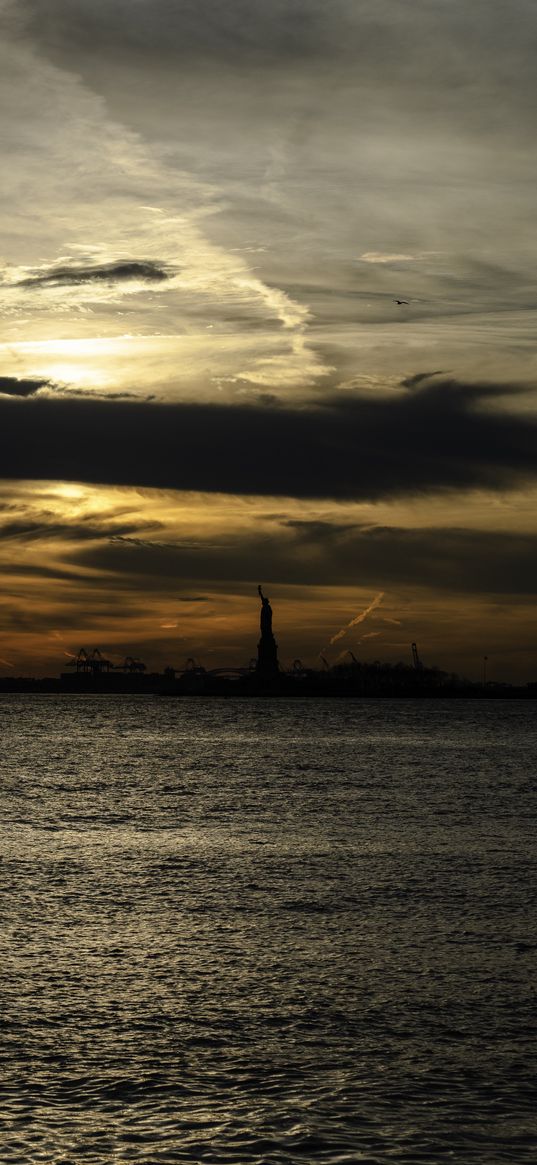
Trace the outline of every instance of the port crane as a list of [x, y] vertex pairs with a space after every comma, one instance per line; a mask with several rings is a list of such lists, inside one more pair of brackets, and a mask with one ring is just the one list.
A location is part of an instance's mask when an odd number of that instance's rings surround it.
[[75, 667], [77, 672], [96, 674], [101, 674], [104, 672], [109, 672], [113, 665], [110, 660], [106, 659], [102, 654], [99, 648], [95, 647], [90, 653], [82, 646], [74, 660], [70, 660], [67, 666]]
[[126, 656], [123, 664], [116, 665], [115, 670], [119, 670], [131, 673], [143, 673], [146, 669], [146, 665], [138, 658], [130, 656]]

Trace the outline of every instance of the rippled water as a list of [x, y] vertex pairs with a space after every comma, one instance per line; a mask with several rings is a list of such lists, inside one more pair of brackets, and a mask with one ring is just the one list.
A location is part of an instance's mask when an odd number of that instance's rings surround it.
[[186, 1162], [279, 1165], [391, 1162], [522, 1163], [537, 1160], [535, 1064], [535, 815], [537, 784], [537, 704], [533, 702], [170, 700], [147, 697], [1, 697], [0, 701], [1, 805], [0, 1118], [1, 1162], [81, 1164]]

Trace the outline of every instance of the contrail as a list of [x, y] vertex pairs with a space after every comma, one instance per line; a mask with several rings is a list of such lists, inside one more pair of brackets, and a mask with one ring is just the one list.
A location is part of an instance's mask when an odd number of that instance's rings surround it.
[[361, 612], [356, 616], [346, 625], [337, 632], [329, 641], [330, 645], [334, 644], [342, 638], [343, 638], [349, 629], [361, 623], [377, 608], [381, 605], [385, 592], [379, 592], [366, 609]]

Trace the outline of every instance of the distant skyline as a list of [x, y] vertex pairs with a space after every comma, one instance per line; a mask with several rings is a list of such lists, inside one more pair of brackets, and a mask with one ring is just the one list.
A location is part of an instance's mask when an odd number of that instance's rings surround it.
[[410, 661], [410, 643], [417, 640], [424, 662], [478, 679], [486, 654], [489, 679], [537, 680], [537, 304], [535, 208], [536, 9], [530, 0], [346, 0], [230, 0], [225, 6], [205, 0], [0, 0], [3, 175], [0, 197], [0, 452], [0, 674], [57, 672], [81, 646], [99, 646], [116, 661], [132, 653], [159, 667], [195, 656], [210, 662], [248, 662], [258, 631], [257, 583], [270, 594], [282, 664], [299, 657], [313, 666], [350, 648], [359, 658]]

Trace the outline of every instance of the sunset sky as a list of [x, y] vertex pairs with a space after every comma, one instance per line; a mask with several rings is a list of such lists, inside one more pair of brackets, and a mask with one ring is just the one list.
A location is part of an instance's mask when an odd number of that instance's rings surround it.
[[413, 640], [425, 662], [478, 679], [487, 654], [490, 679], [537, 680], [537, 452], [536, 8], [534, 0], [100, 0], [0, 0], [2, 143], [1, 221], [0, 461], [0, 675], [58, 673], [81, 646], [98, 647], [116, 663], [131, 653], [157, 669], [193, 656], [208, 666], [249, 663], [258, 639], [258, 582], [271, 598], [281, 663], [335, 661], [350, 649], [359, 658], [410, 662]]

